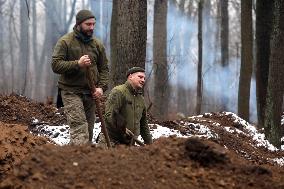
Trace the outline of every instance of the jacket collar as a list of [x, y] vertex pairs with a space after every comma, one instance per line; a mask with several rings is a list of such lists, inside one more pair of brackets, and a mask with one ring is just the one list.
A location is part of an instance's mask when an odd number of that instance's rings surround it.
[[142, 95], [143, 93], [142, 89], [140, 90], [135, 90], [132, 86], [129, 81], [126, 81], [125, 84], [127, 88], [130, 92], [132, 95], [140, 95], [138, 94]]
[[87, 43], [93, 40], [93, 38], [85, 35], [79, 31], [76, 27], [75, 25], [73, 28], [74, 34], [75, 32], [75, 37], [82, 41], [82, 42]]

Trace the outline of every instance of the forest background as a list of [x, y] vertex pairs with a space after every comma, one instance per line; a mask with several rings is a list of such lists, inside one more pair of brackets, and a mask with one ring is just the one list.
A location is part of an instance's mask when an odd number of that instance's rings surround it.
[[56, 83], [59, 76], [51, 71], [51, 58], [53, 49], [59, 37], [72, 30], [75, 22], [75, 14], [81, 9], [89, 9], [93, 11], [97, 19], [95, 34], [105, 45], [110, 62], [110, 73], [111, 79], [110, 88], [125, 81], [125, 73], [128, 68], [134, 66], [146, 67], [147, 83], [144, 94], [150, 112], [160, 119], [172, 119], [181, 116], [197, 115], [205, 112], [228, 111], [236, 113], [245, 120], [258, 124], [259, 128], [265, 128], [266, 135], [277, 147], [284, 130], [280, 127], [282, 111], [284, 82], [281, 76], [283, 69], [283, 58], [280, 53], [283, 48], [283, 25], [280, 21], [283, 15], [283, 1], [255, 0], [116, 0], [0, 0], [0, 54], [1, 94], [17, 93], [38, 101], [44, 102], [48, 99], [56, 99], [57, 91]]

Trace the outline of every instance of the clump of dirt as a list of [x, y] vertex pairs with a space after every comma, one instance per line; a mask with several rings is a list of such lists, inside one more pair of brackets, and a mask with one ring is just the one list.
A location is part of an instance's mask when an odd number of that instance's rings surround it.
[[206, 166], [207, 166], [224, 163], [225, 164], [227, 163], [229, 159], [226, 153], [224, 148], [209, 141], [202, 141], [198, 138], [191, 138], [187, 140], [185, 144], [185, 148], [187, 151], [188, 156], [193, 160], [198, 161], [201, 165]]
[[[207, 114], [201, 116], [178, 120], [164, 122], [163, 126], [177, 129], [187, 135], [197, 133], [195, 129], [201, 124], [206, 126], [216, 134], [210, 138], [179, 138], [173, 137], [156, 139], [154, 144], [143, 147], [131, 147], [119, 146], [115, 149], [105, 150], [94, 145], [76, 146], [59, 146], [49, 143], [47, 139], [35, 136], [29, 132], [29, 127], [33, 117], [38, 119], [42, 122], [48, 122], [57, 125], [65, 123], [64, 116], [58, 112], [54, 105], [34, 102], [24, 97], [16, 95], [0, 96], [0, 117], [3, 122], [0, 123], [1, 130], [0, 137], [0, 188], [207, 188], [236, 188], [251, 189], [258, 188], [263, 189], [269, 188], [273, 189], [284, 188], [284, 169], [270, 159], [284, 156], [282, 151], [271, 152], [264, 147], [257, 147], [248, 132], [242, 125], [237, 123], [235, 117], [222, 112]], [[234, 132], [227, 132], [228, 127]], [[241, 132], [233, 129], [238, 128]]]

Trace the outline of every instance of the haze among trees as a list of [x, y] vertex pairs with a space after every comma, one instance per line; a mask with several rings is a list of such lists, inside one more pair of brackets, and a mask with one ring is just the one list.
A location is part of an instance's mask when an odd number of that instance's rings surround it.
[[51, 71], [51, 55], [55, 44], [59, 37], [72, 30], [74, 25], [76, 12], [81, 9], [89, 9], [93, 11], [97, 19], [95, 34], [105, 45], [110, 63], [110, 88], [125, 81], [125, 74], [127, 69], [133, 66], [140, 66], [146, 68], [147, 78], [144, 94], [148, 107], [148, 111], [156, 117], [163, 120], [217, 111], [231, 111], [248, 121], [256, 123], [259, 128], [264, 128], [266, 136], [272, 144], [279, 147], [284, 133], [281, 123], [281, 118], [283, 110], [284, 70], [284, 0], [277, 0], [170, 0], [19, 0], [0, 0], [0, 60], [1, 94], [7, 94], [16, 93], [38, 101], [44, 102], [49, 98], [56, 99], [57, 91], [56, 83], [58, 76]]

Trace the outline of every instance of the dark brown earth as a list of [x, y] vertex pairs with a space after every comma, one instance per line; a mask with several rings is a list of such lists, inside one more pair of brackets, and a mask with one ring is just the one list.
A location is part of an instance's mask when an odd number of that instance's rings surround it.
[[[184, 123], [202, 123], [219, 135], [210, 139], [169, 137], [156, 140], [154, 144], [144, 147], [128, 147], [122, 146], [109, 150], [102, 149], [94, 145], [78, 146], [60, 146], [52, 144], [45, 138], [35, 136], [28, 131], [32, 126], [33, 117], [44, 123], [61, 124], [66, 122], [63, 115], [57, 113], [57, 109], [51, 104], [46, 104], [34, 102], [26, 98], [15, 95], [0, 96], [0, 184], [0, 188], [132, 188], [212, 188], [246, 188], [277, 189], [284, 188], [284, 169], [270, 159], [284, 157], [284, 151], [272, 152], [263, 147], [255, 147], [254, 141], [246, 134], [247, 132], [242, 125], [235, 122], [235, 118], [231, 115], [226, 115], [221, 112], [209, 114], [205, 114], [201, 117], [188, 118], [183, 120], [166, 121], [161, 124], [170, 128], [178, 129], [184, 134], [188, 135], [196, 132], [193, 128], [193, 124]], [[244, 134], [226, 132], [222, 127], [239, 128]], [[216, 123], [221, 124], [216, 127]]]

